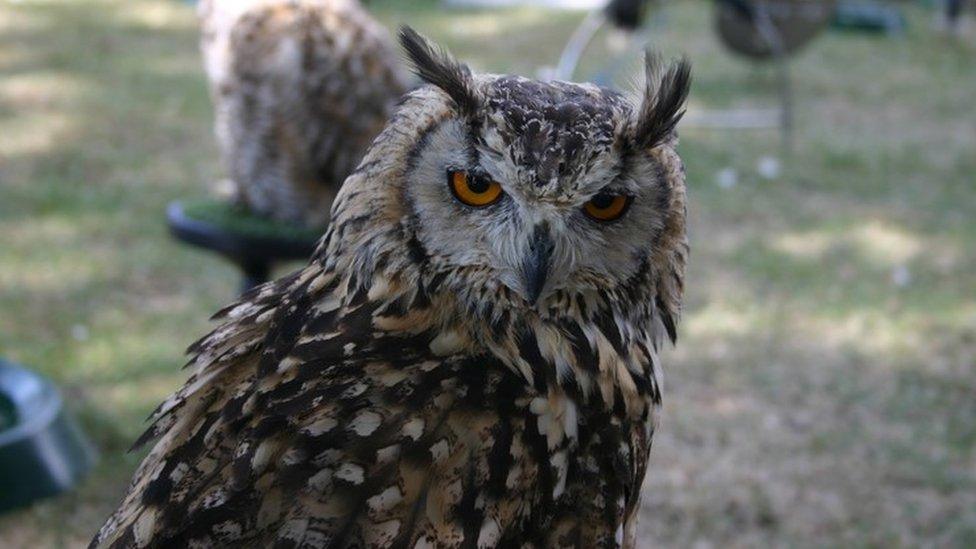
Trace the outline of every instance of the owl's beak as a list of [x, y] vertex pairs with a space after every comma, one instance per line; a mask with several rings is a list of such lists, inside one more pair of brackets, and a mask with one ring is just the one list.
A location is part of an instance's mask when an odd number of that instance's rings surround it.
[[541, 295], [549, 274], [550, 265], [554, 247], [553, 241], [549, 233], [548, 224], [542, 223], [534, 228], [529, 244], [526, 257], [523, 262], [523, 282], [526, 293], [526, 298], [530, 304], [535, 304]]

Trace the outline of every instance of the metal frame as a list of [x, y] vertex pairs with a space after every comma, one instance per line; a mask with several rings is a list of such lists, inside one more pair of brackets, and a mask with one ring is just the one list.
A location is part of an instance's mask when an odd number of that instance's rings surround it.
[[[780, 103], [779, 112], [775, 114], [780, 128], [783, 147], [787, 151], [792, 150], [794, 122], [794, 100], [792, 78], [789, 63], [789, 56], [780, 33], [773, 23], [766, 0], [751, 0], [755, 9], [753, 22], [759, 35], [766, 43], [772, 52], [776, 65]], [[598, 32], [607, 22], [603, 9], [592, 10], [574, 31], [561, 53], [554, 75], [555, 80], [572, 80], [582, 56]], [[749, 127], [756, 128], [770, 127], [766, 123], [746, 124], [741, 122], [742, 115], [746, 113], [754, 116], [755, 112], [739, 110], [712, 113], [709, 117], [711, 122], [706, 121], [706, 117], [699, 117], [699, 127], [728, 129]]]

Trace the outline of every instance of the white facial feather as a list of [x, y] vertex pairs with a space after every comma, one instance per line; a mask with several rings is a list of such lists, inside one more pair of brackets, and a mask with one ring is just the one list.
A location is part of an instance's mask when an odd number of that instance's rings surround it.
[[[664, 182], [660, 180], [659, 169], [649, 157], [622, 158], [622, 152], [616, 147], [598, 147], [586, 152], [594, 157], [588, 170], [567, 181], [556, 181], [554, 186], [582, 190], [558, 195], [542, 194], [529, 178], [527, 167], [517, 164], [519, 152], [505, 145], [500, 132], [487, 120], [483, 129], [484, 141], [477, 147], [479, 154], [473, 156], [467, 127], [458, 118], [449, 118], [428, 134], [416, 152], [407, 176], [406, 197], [417, 221], [418, 236], [434, 261], [458, 267], [482, 270], [488, 279], [498, 281], [518, 293], [526, 293], [520, 270], [527, 254], [532, 229], [543, 222], [549, 226], [555, 244], [549, 277], [544, 294], [551, 294], [558, 290], [582, 291], [606, 286], [607, 280], [622, 283], [635, 273], [662, 223], [660, 195]], [[484, 173], [501, 185], [505, 195], [498, 203], [480, 209], [467, 206], [454, 197], [448, 186], [448, 171], [453, 169]], [[597, 193], [604, 190], [633, 196], [633, 201], [627, 213], [619, 220], [607, 223], [595, 221], [584, 214], [583, 205]]]

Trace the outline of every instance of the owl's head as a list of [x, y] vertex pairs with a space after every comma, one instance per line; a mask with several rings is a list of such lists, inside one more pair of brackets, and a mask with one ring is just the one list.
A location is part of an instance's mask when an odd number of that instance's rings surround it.
[[360, 171], [369, 172], [376, 164], [389, 163], [381, 182], [366, 173], [345, 186], [378, 185], [386, 199], [372, 203], [401, 224], [405, 254], [425, 268], [470, 311], [483, 311], [485, 302], [504, 303], [509, 313], [552, 316], [568, 305], [584, 307], [594, 299], [623, 301], [649, 299], [658, 310], [679, 299], [685, 246], [683, 168], [675, 150], [675, 126], [681, 117], [690, 81], [688, 62], [682, 60], [665, 68], [657, 57], [647, 56], [644, 96], [635, 99], [595, 85], [537, 81], [515, 76], [477, 75], [407, 27], [399, 35], [418, 76], [431, 85], [412, 93], [366, 158]]

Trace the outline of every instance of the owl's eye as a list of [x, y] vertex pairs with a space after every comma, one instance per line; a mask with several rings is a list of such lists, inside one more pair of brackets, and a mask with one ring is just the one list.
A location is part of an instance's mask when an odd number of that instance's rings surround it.
[[459, 170], [450, 170], [448, 174], [448, 183], [453, 195], [461, 202], [472, 207], [485, 207], [497, 202], [502, 196], [503, 192], [500, 184], [487, 178], [472, 175], [465, 171]]
[[603, 222], [607, 222], [617, 220], [625, 214], [632, 201], [632, 197], [624, 195], [614, 194], [606, 192], [600, 192], [584, 204], [583, 210], [586, 215], [595, 220]]

